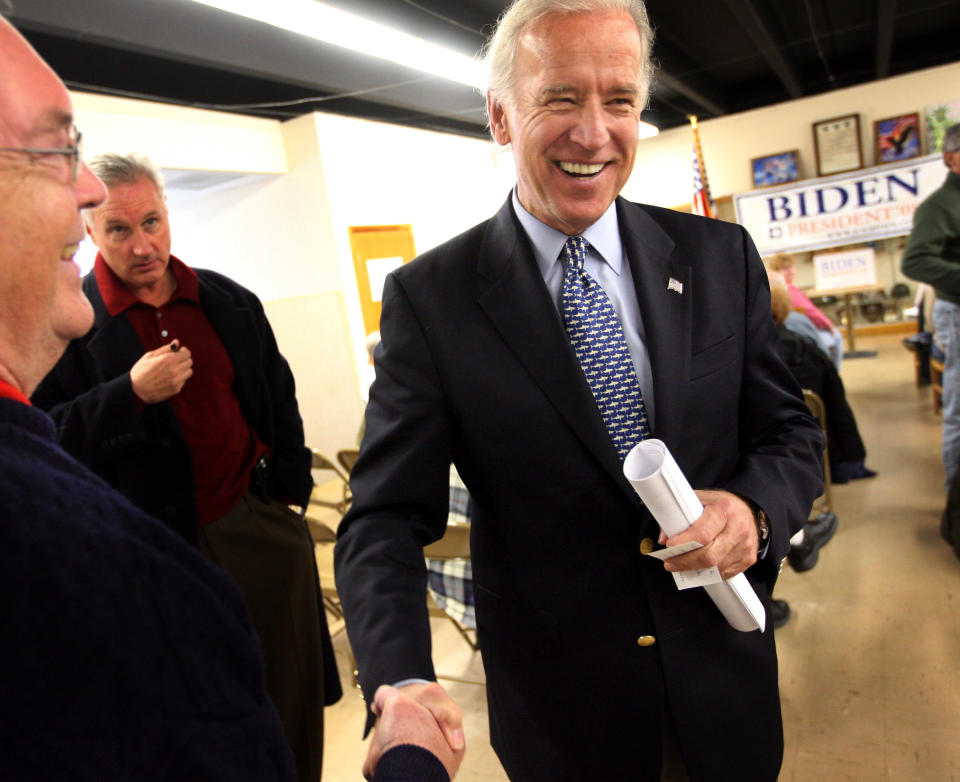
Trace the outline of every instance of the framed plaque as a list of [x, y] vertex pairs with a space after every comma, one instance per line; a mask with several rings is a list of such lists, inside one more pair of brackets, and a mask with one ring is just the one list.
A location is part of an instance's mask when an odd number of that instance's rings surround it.
[[824, 176], [863, 168], [863, 158], [860, 131], [859, 114], [852, 114], [820, 121], [813, 123], [814, 146], [818, 176]]
[[751, 166], [752, 180], [754, 188], [766, 187], [796, 181], [799, 177], [798, 153], [797, 149], [759, 157], [751, 159]]
[[880, 164], [904, 160], [919, 156], [921, 151], [919, 113], [911, 113], [875, 121], [875, 141], [876, 163]]

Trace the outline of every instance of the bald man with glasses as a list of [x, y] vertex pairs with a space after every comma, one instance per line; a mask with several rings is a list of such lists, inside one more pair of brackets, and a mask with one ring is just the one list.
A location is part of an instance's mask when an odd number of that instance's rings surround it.
[[[168, 529], [123, 498], [56, 445], [53, 421], [30, 404], [29, 397], [70, 341], [88, 332], [94, 313], [83, 292], [73, 256], [83, 235], [80, 210], [97, 207], [106, 198], [104, 186], [81, 161], [80, 135], [73, 123], [71, 101], [63, 84], [22, 37], [0, 15], [0, 286], [0, 588], [4, 597], [3, 620], [7, 630], [0, 648], [0, 686], [4, 709], [0, 727], [0, 777], [7, 781], [88, 780], [126, 782], [130, 779], [293, 782], [298, 778], [278, 715], [266, 693], [261, 654], [239, 592], [224, 575]], [[462, 755], [450, 752], [431, 715], [401, 694], [384, 690], [375, 704], [387, 727], [370, 751], [363, 773], [376, 782], [400, 782], [414, 775], [421, 782], [444, 782], [454, 775]]]
[[71, 340], [86, 333], [94, 317], [72, 258], [83, 235], [80, 211], [104, 201], [104, 186], [80, 160], [80, 134], [73, 124], [70, 98], [62, 83], [12, 27], [0, 17], [0, 278], [0, 588], [4, 597], [4, 640], [0, 648], [0, 683], [5, 717], [0, 722], [0, 777], [11, 780], [244, 779], [295, 780], [295, 770], [279, 719], [265, 691], [261, 657], [241, 597], [227, 578], [168, 530], [132, 505], [58, 447], [52, 420], [27, 400]]

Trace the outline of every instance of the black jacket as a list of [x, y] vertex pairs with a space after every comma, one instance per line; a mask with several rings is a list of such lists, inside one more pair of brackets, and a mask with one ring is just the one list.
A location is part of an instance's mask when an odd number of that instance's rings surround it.
[[[62, 446], [138, 505], [191, 541], [196, 541], [196, 506], [190, 450], [169, 402], [146, 406], [140, 412], [131, 384], [129, 370], [145, 350], [125, 313], [113, 318], [107, 311], [92, 271], [85, 277], [82, 288], [94, 307], [94, 325], [88, 334], [71, 342], [62, 358], [37, 389], [31, 401], [54, 417]], [[269, 480], [275, 496], [288, 496], [304, 507], [307, 503], [312, 486], [310, 451], [305, 447], [302, 422], [296, 401], [293, 375], [278, 348], [259, 299], [251, 292], [219, 273], [197, 269], [201, 307], [224, 345], [235, 369], [235, 389], [243, 414], [262, 442], [271, 448]]]
[[828, 439], [831, 463], [862, 461], [867, 454], [857, 426], [854, 414], [847, 401], [842, 380], [833, 363], [822, 350], [808, 339], [792, 332], [783, 326], [779, 326], [780, 342], [778, 350], [801, 387], [812, 390], [818, 394], [825, 403]]

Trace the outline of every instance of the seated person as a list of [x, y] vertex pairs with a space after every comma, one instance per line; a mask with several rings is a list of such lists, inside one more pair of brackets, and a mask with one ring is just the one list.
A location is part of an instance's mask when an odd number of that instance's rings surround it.
[[785, 322], [791, 311], [791, 297], [786, 281], [782, 275], [769, 271], [772, 315], [780, 331], [780, 352], [800, 385], [819, 394], [826, 408], [828, 442], [830, 451], [831, 476], [834, 483], [845, 483], [852, 479], [872, 477], [877, 473], [864, 465], [865, 449], [852, 410], [847, 402], [842, 381], [835, 367], [820, 348], [811, 341], [787, 329]]
[[[786, 328], [794, 333], [811, 340], [829, 359], [829, 356], [822, 346], [819, 335], [823, 333], [816, 328], [811, 320], [804, 313], [791, 309], [787, 314], [783, 324]], [[774, 272], [771, 274], [780, 274]]]
[[767, 260], [768, 270], [782, 273], [785, 280], [790, 298], [790, 308], [804, 313], [816, 329], [816, 341], [833, 362], [839, 373], [843, 356], [843, 336], [834, 326], [831, 320], [801, 291], [794, 285], [795, 273], [795, 260], [791, 254], [780, 253]]

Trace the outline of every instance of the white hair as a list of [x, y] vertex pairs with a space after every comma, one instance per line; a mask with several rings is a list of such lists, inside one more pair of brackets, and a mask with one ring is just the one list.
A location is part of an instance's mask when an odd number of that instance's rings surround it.
[[526, 29], [547, 15], [607, 12], [624, 12], [630, 15], [636, 25], [641, 44], [641, 60], [637, 76], [640, 93], [640, 106], [646, 105], [654, 70], [651, 57], [653, 41], [653, 33], [643, 0], [515, 0], [499, 19], [496, 28], [484, 47], [484, 57], [489, 69], [488, 93], [499, 103], [504, 103], [514, 97], [514, 66], [520, 39]]
[[[123, 155], [115, 153], [105, 153], [95, 157], [88, 162], [89, 168], [104, 184], [108, 192], [120, 184], [133, 184], [145, 178], [154, 184], [161, 199], [165, 197], [164, 182], [161, 172], [150, 159], [145, 156], [134, 153]], [[83, 209], [83, 216], [88, 225], [92, 225], [92, 216], [95, 209]]]
[[124, 155], [113, 153], [106, 153], [93, 158], [88, 164], [93, 173], [102, 180], [108, 191], [121, 184], [133, 184], [143, 178], [149, 179], [156, 187], [160, 196], [164, 197], [164, 182], [161, 172], [148, 157], [134, 153]]

